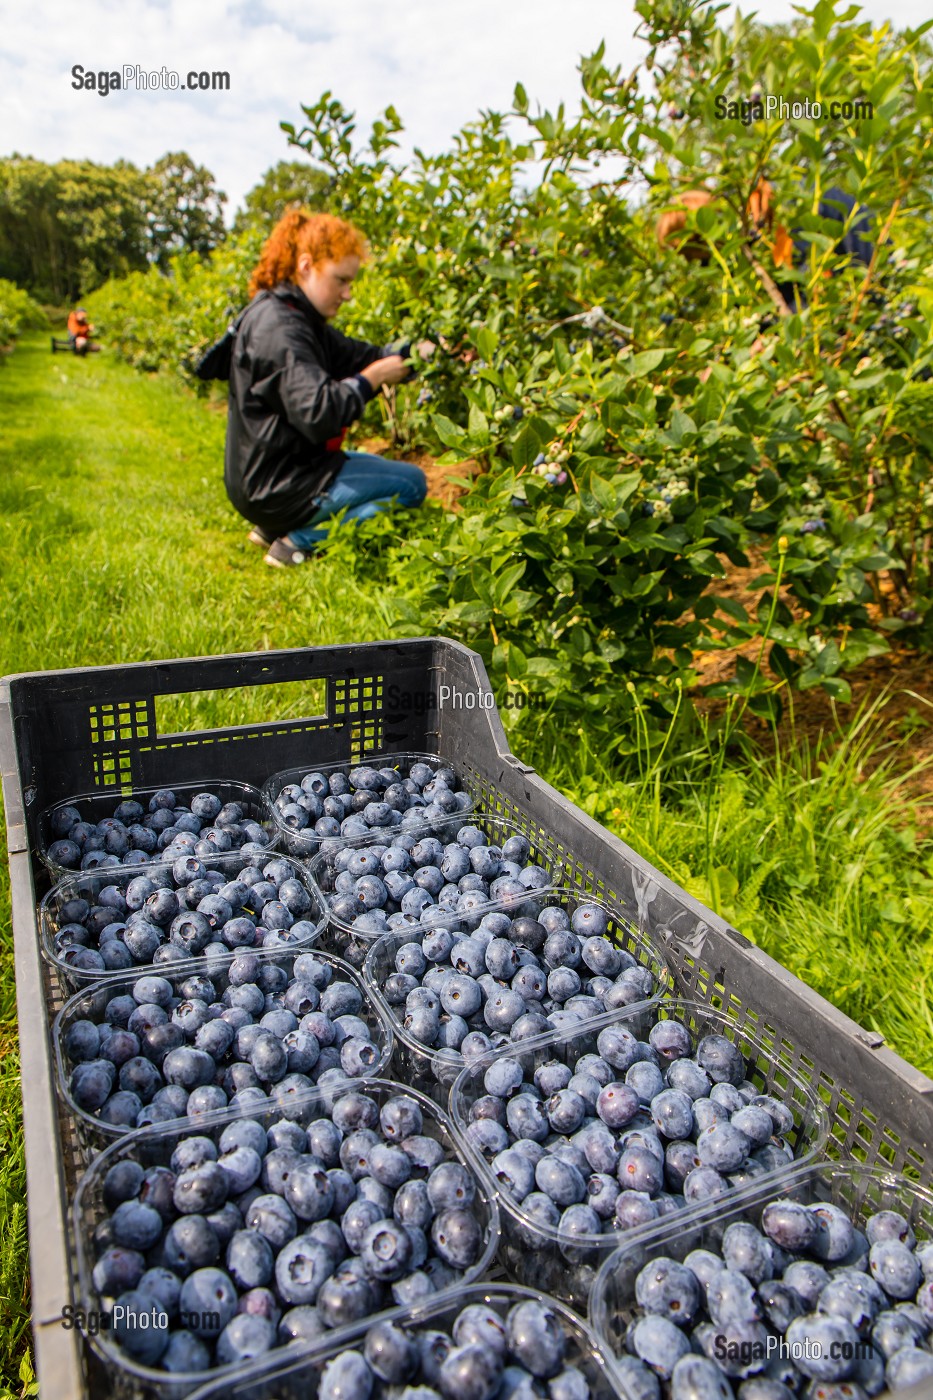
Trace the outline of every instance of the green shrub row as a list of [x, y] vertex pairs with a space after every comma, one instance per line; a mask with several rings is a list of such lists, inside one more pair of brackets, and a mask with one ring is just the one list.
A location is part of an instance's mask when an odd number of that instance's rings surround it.
[[0, 348], [8, 347], [23, 330], [46, 328], [47, 318], [41, 307], [24, 291], [13, 283], [4, 279], [0, 279]]
[[[705, 649], [750, 643], [727, 684], [761, 715], [777, 715], [786, 686], [820, 686], [845, 701], [850, 672], [897, 633], [925, 645], [931, 636], [933, 286], [926, 252], [933, 156], [926, 134], [933, 98], [929, 45], [921, 33], [881, 31], [822, 0], [791, 26], [768, 28], [740, 19], [728, 33], [717, 25], [715, 8], [692, 0], [638, 0], [649, 83], [606, 66], [604, 48], [581, 61], [581, 111], [534, 112], [520, 85], [510, 117], [486, 111], [438, 155], [396, 159], [401, 120], [389, 107], [364, 145], [354, 145], [354, 116], [327, 92], [285, 133], [329, 175], [326, 203], [364, 228], [377, 255], [360, 278], [345, 328], [370, 337], [428, 335], [446, 348], [413, 385], [382, 395], [372, 410], [398, 450], [417, 444], [452, 464], [473, 460], [483, 469], [461, 506], [392, 547], [383, 521], [364, 530], [404, 586], [396, 627], [420, 631], [442, 625], [483, 652], [496, 684], [545, 691], [554, 707], [600, 726], [619, 748], [660, 742]], [[93, 298], [94, 314], [132, 364], [190, 374], [193, 363], [241, 305], [262, 237], [254, 231], [232, 238], [207, 261], [174, 259], [169, 270], [109, 284]], [[739, 100], [755, 89], [864, 96], [873, 113], [822, 132], [812, 120], [719, 120], [719, 99]], [[776, 229], [751, 227], [747, 199], [764, 172], [775, 188], [776, 214], [807, 251], [789, 276], [800, 292], [795, 315], [778, 314], [771, 245]], [[819, 199], [838, 185], [872, 214], [876, 253], [869, 268], [838, 257], [839, 221], [818, 216]], [[718, 198], [687, 221], [708, 260], [692, 263], [657, 245], [653, 222], [680, 190], [701, 185]], [[757, 606], [749, 612], [716, 591], [724, 561], [747, 565], [751, 547], [764, 555]]]

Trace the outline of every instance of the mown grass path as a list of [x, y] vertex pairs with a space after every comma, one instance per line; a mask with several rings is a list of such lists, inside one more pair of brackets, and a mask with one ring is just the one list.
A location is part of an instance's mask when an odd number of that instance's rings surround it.
[[[103, 354], [86, 359], [50, 354], [47, 336], [24, 338], [0, 369], [0, 673], [371, 639], [387, 633], [379, 598], [357, 586], [336, 563], [322, 558], [310, 571], [268, 569], [225, 497], [222, 479], [225, 417], [168, 379], [143, 376]], [[21, 1394], [28, 1332], [28, 1268], [15, 995], [6, 854], [3, 848], [0, 880], [0, 1397]], [[232, 719], [257, 718], [248, 697], [227, 696]]]
[[373, 638], [386, 626], [378, 608], [348, 589], [347, 578], [324, 558], [310, 570], [272, 570], [263, 564], [260, 550], [246, 542], [247, 528], [227, 503], [222, 480], [225, 417], [168, 379], [144, 376], [102, 355], [83, 360], [64, 355], [50, 356], [45, 338], [32, 338], [19, 345], [4, 366], [0, 384], [4, 429], [0, 442], [0, 577], [2, 581], [3, 661], [6, 670], [57, 667]]

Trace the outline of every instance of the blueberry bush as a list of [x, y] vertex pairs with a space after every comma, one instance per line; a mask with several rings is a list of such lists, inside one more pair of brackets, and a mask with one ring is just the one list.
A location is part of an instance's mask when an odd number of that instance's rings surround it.
[[23, 330], [43, 329], [47, 323], [45, 314], [40, 306], [24, 291], [13, 283], [4, 279], [0, 279], [0, 348], [9, 347]]
[[[594, 727], [610, 750], [655, 744], [681, 714], [702, 652], [748, 642], [722, 690], [764, 717], [778, 716], [786, 688], [821, 686], [839, 700], [851, 698], [849, 674], [899, 634], [923, 646], [933, 635], [930, 583], [933, 500], [927, 467], [933, 432], [933, 302], [924, 240], [931, 206], [931, 50], [922, 32], [879, 29], [825, 0], [778, 29], [741, 18], [726, 32], [714, 7], [695, 0], [639, 0], [639, 35], [648, 46], [640, 71], [608, 67], [604, 46], [582, 60], [579, 112], [537, 110], [519, 83], [511, 113], [482, 112], [441, 154], [398, 158], [401, 116], [390, 106], [360, 143], [353, 115], [328, 91], [283, 130], [326, 177], [320, 203], [364, 227], [376, 254], [361, 278], [345, 328], [370, 337], [430, 335], [443, 349], [412, 385], [385, 392], [370, 411], [397, 451], [422, 447], [449, 464], [480, 465], [458, 509], [435, 513], [401, 542], [384, 520], [365, 526], [346, 559], [365, 574], [367, 549], [394, 586], [387, 616], [398, 632], [448, 630], [482, 652], [497, 690], [545, 694], [549, 713]], [[144, 369], [173, 365], [183, 375], [242, 303], [262, 235], [255, 227], [232, 237], [204, 263], [190, 257], [101, 289], [93, 309], [123, 354]], [[703, 187], [713, 198], [686, 217], [692, 260], [657, 243], [655, 220], [686, 189]], [[744, 565], [763, 559], [753, 611], [716, 591], [726, 563]], [[835, 118], [770, 115], [763, 100], [771, 92], [847, 104]], [[837, 246], [866, 210], [871, 220], [871, 262], [848, 263]], [[752, 197], [764, 177], [772, 188], [771, 214], [755, 223]], [[798, 247], [793, 267], [778, 266], [782, 227]], [[852, 210], [831, 204], [838, 189], [851, 196]]]

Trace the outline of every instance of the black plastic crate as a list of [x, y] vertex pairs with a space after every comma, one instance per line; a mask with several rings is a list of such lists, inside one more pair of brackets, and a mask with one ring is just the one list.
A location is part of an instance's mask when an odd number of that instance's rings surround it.
[[[562, 883], [609, 900], [624, 918], [665, 945], [680, 993], [728, 1010], [770, 1042], [793, 1070], [815, 1085], [833, 1120], [831, 1151], [930, 1179], [933, 1135], [933, 1083], [886, 1048], [880, 1035], [860, 1028], [549, 786], [509, 751], [482, 662], [475, 653], [445, 638], [425, 639], [168, 661], [10, 676], [0, 683], [0, 745], [10, 858], [28, 1174], [34, 1333], [41, 1393], [73, 1396], [87, 1392], [84, 1349], [76, 1332], [61, 1329], [61, 1308], [73, 1295], [73, 1256], [65, 1222], [80, 1160], [68, 1120], [60, 1120], [46, 1020], [36, 1009], [58, 1010], [58, 995], [39, 953], [36, 902], [48, 878], [36, 855], [38, 813], [75, 792], [112, 791], [202, 780], [205, 773], [261, 785], [274, 772], [297, 764], [360, 760], [370, 754], [414, 751], [452, 755], [478, 809], [515, 820], [550, 862], [563, 868]], [[235, 695], [284, 682], [308, 683], [321, 698], [317, 714], [185, 733], [158, 732], [160, 700], [226, 689]], [[93, 1394], [107, 1394], [106, 1376], [93, 1375]]]

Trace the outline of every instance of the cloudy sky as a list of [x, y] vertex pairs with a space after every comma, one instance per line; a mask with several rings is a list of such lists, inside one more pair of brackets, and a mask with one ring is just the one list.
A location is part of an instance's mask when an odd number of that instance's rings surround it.
[[[406, 126], [404, 149], [443, 150], [453, 132], [483, 109], [508, 110], [515, 82], [522, 81], [532, 101], [553, 108], [563, 99], [572, 111], [579, 97], [578, 59], [605, 38], [607, 62], [631, 68], [639, 59], [631, 0], [587, 0], [572, 11], [563, 0], [470, 0], [464, 5], [425, 0], [356, 0], [342, 5], [313, 0], [89, 0], [76, 6], [60, 0], [32, 0], [6, 8], [0, 52], [0, 155], [16, 152], [47, 160], [82, 156], [107, 164], [121, 157], [146, 166], [168, 150], [184, 150], [211, 169], [228, 198], [227, 217], [264, 170], [281, 158], [298, 155], [278, 127], [281, 120], [301, 123], [300, 103], [311, 104], [327, 88], [357, 115], [361, 129], [389, 103], [395, 104]], [[226, 70], [231, 75], [229, 92], [124, 90], [106, 95], [73, 86], [72, 67], [78, 63], [85, 71], [122, 70], [125, 64], [177, 72]], [[929, 17], [929, 0], [898, 0], [898, 24], [918, 24]], [[763, 0], [755, 7], [763, 20], [791, 19], [791, 0]], [[866, 0], [864, 14], [879, 23], [891, 12], [890, 0]]]

